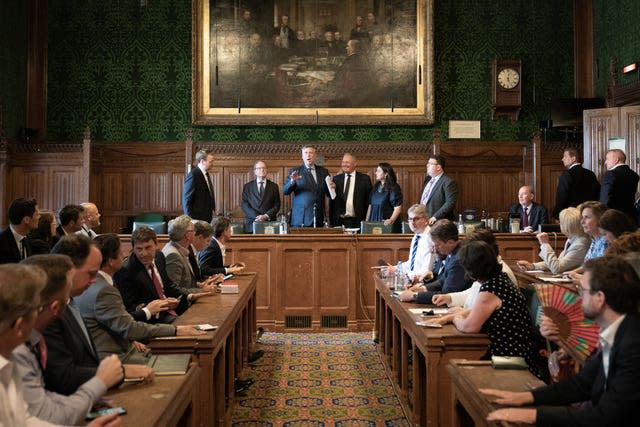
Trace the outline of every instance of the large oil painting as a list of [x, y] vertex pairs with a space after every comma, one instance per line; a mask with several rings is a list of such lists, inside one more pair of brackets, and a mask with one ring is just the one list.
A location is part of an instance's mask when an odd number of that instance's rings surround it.
[[216, 125], [338, 124], [379, 125], [385, 124], [410, 125], [433, 123], [433, 0], [193, 0], [193, 118], [195, 124]]

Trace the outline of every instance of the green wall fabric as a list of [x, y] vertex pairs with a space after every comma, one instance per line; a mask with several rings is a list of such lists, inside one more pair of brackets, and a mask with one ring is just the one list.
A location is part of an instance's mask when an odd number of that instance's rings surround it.
[[[434, 10], [435, 32], [435, 126], [275, 126], [245, 127], [227, 126], [194, 128], [194, 139], [210, 141], [397, 141], [430, 140], [436, 128], [447, 138], [448, 120], [481, 120], [483, 140], [527, 140], [548, 113], [548, 103], [552, 97], [571, 97], [573, 92], [572, 0], [500, 0], [494, 1], [462, 0], [435, 0]], [[139, 0], [49, 0], [48, 140], [80, 140], [85, 126], [91, 127], [94, 139], [112, 141], [134, 140], [153, 141], [184, 139], [186, 129], [191, 126], [191, 2], [183, 0], [151, 0], [142, 8]], [[503, 119], [491, 121], [491, 60], [496, 57], [523, 59], [523, 108], [518, 123]]]
[[611, 56], [617, 57], [618, 71], [618, 83], [622, 85], [640, 80], [640, 72], [637, 71], [626, 76], [622, 75], [622, 68], [631, 63], [640, 62], [640, 36], [638, 32], [638, 22], [640, 18], [640, 2], [636, 0], [594, 0], [594, 56], [596, 63], [595, 86], [596, 97], [606, 97], [607, 87], [609, 80], [609, 65]]
[[0, 101], [2, 105], [2, 124], [9, 139], [16, 139], [21, 128], [25, 126], [26, 120], [26, 50], [27, 42], [26, 19], [26, 2], [22, 0], [3, 0], [0, 4]]

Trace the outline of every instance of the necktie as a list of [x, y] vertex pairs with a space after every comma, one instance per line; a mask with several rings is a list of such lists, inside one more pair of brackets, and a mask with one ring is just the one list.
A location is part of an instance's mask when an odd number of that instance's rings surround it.
[[312, 176], [316, 184], [317, 184], [317, 179], [316, 172], [315, 168], [308, 168], [308, 170]]
[[[155, 269], [153, 265], [154, 264], [152, 264], [149, 269], [154, 286], [158, 295], [159, 299], [166, 299], [161, 281], [155, 273]], [[173, 310], [168, 310], [167, 312], [177, 317], [177, 313]]]
[[209, 173], [206, 173], [206, 176], [207, 182], [211, 196], [213, 197], [213, 187], [211, 177]]
[[344, 191], [343, 192], [344, 196], [344, 200], [347, 201], [349, 198], [351, 186], [350, 187], [351, 181], [351, 174], [347, 174], [347, 178]]
[[196, 281], [199, 281], [201, 278], [201, 274], [198, 262], [194, 252], [193, 251], [192, 247], [190, 245], [189, 249], [189, 253], [188, 258], [191, 269]]
[[21, 242], [21, 259], [23, 260], [27, 258], [27, 247], [26, 249], [27, 242], [27, 238], [25, 237], [23, 237], [20, 242]]
[[522, 224], [523, 228], [525, 228], [529, 226], [528, 213], [528, 208], [526, 207], [523, 208], [524, 212], [523, 218], [522, 220]]
[[422, 194], [421, 200], [421, 204], [422, 204], [426, 205], [429, 199], [430, 193], [433, 186], [435, 182], [435, 178], [431, 178], [425, 187], [425, 188]]
[[264, 181], [260, 181], [259, 184], [259, 195], [261, 199], [264, 193]]
[[46, 368], [47, 360], [47, 348], [44, 336], [42, 336], [37, 345], [38, 349], [39, 357], [39, 359], [43, 372]]
[[414, 269], [415, 261], [418, 245], [419, 240], [421, 236], [420, 235], [416, 235], [411, 249], [410, 268], [411, 271], [415, 270]]

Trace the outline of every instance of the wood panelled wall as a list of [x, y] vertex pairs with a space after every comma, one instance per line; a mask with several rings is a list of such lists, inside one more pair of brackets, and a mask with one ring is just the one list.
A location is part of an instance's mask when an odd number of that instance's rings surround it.
[[[92, 142], [86, 137], [84, 143], [46, 143], [26, 146], [10, 143], [0, 146], [0, 158], [7, 158], [0, 168], [4, 184], [0, 220], [3, 227], [7, 225], [6, 211], [11, 200], [23, 196], [36, 197], [42, 208], [56, 210], [66, 204], [90, 200], [98, 205], [102, 214], [102, 232], [119, 232], [128, 226], [131, 217], [144, 212], [160, 212], [169, 218], [182, 213], [181, 198], [184, 176], [195, 152], [202, 147], [213, 150], [215, 157], [215, 170], [213, 176], [218, 213], [242, 217], [240, 206], [243, 185], [253, 177], [252, 167], [255, 161], [264, 159], [269, 169], [269, 178], [282, 186], [289, 168], [301, 163], [300, 149], [303, 144], [279, 143], [250, 144], [242, 143], [194, 143], [189, 139], [185, 142]], [[339, 172], [342, 153], [349, 152], [358, 157], [358, 170], [368, 174], [373, 180], [376, 166], [381, 161], [392, 163], [404, 195], [404, 219], [408, 207], [419, 200], [429, 152], [441, 153], [446, 159], [446, 171], [460, 183], [460, 193], [455, 212], [469, 208], [484, 209], [491, 213], [504, 212], [516, 201], [518, 188], [525, 183], [535, 186], [538, 200], [551, 210], [558, 178], [563, 169], [561, 163], [562, 145], [557, 143], [543, 144], [537, 136], [530, 142], [481, 142], [477, 141], [357, 143], [317, 143], [320, 164], [324, 164], [332, 174]], [[282, 211], [290, 210], [291, 200], [287, 196], [283, 200]]]

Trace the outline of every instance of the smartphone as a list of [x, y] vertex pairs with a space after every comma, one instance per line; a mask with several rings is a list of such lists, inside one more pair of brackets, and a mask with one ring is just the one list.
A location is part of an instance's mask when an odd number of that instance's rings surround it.
[[115, 413], [122, 415], [126, 414], [126, 411], [124, 407], [110, 407], [112, 408], [107, 408], [101, 409], [94, 411], [89, 412], [86, 417], [87, 420], [92, 420], [99, 417], [112, 414]]
[[227, 280], [232, 278], [233, 276], [233, 274], [229, 273], [231, 274], [227, 274], [224, 276], [224, 280]]

